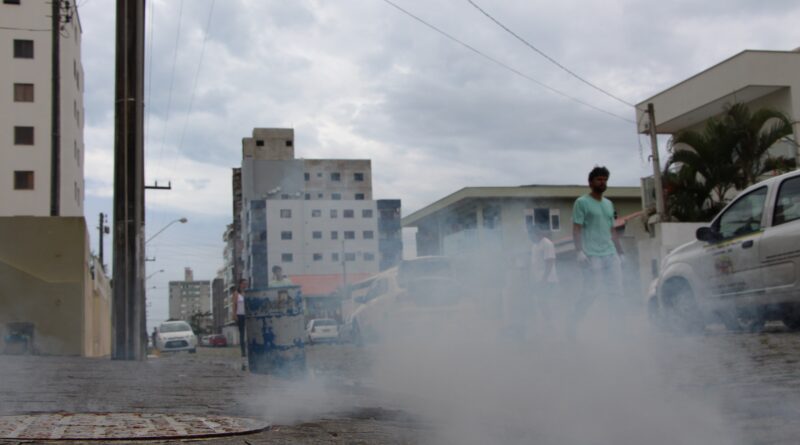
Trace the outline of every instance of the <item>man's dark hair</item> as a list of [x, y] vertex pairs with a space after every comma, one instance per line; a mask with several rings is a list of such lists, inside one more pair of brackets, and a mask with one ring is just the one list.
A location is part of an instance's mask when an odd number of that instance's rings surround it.
[[588, 176], [588, 180], [591, 181], [595, 178], [598, 177], [604, 177], [608, 178], [610, 175], [609, 170], [604, 166], [595, 166], [591, 171]]
[[272, 267], [272, 272], [274, 273], [279, 270], [282, 271], [282, 268], [280, 266], [276, 265]]

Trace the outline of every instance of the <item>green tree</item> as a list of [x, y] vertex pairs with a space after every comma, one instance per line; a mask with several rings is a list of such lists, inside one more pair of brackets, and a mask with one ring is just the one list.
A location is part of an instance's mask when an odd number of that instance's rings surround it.
[[794, 159], [769, 156], [768, 148], [791, 133], [791, 125], [787, 117], [776, 110], [762, 109], [752, 115], [745, 104], [735, 104], [727, 108], [721, 118], [709, 118], [702, 132], [686, 131], [676, 134], [670, 142], [671, 155], [668, 160], [664, 175], [665, 194], [670, 215], [680, 221], [706, 221], [725, 205], [727, 196], [731, 190], [744, 188], [756, 182], [763, 175], [771, 171], [786, 171], [794, 166]]

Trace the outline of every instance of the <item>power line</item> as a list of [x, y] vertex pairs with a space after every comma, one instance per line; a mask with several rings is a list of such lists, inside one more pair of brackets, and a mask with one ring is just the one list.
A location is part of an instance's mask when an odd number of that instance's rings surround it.
[[210, 26], [213, 15], [215, 0], [212, 0], [209, 10], [204, 32], [204, 36], [201, 47], [200, 55], [197, 68], [195, 73], [193, 86], [191, 92], [189, 105], [179, 141], [177, 149], [178, 149], [178, 155], [173, 165], [177, 168], [177, 163], [180, 156], [181, 149], [183, 144], [189, 120], [193, 107], [199, 76], [201, 70], [207, 39], [208, 39]]
[[158, 166], [160, 166], [165, 143], [167, 126], [171, 109], [171, 103], [174, 83], [175, 71], [180, 34], [181, 34], [182, 13], [183, 9], [183, 0], [181, 0], [179, 10], [177, 31], [176, 32], [175, 45], [173, 55], [173, 60], [170, 80], [170, 84], [168, 92], [168, 99], [164, 122], [161, 141], [158, 158]]
[[502, 23], [483, 9], [472, 0], [465, 0], [470, 4], [488, 18], [500, 27], [513, 36], [525, 45], [549, 61], [585, 84], [609, 97], [614, 99], [628, 106], [635, 107], [635, 105], [623, 99], [594, 84], [582, 77], [563, 65], [553, 58], [517, 34]]
[[462, 41], [404, 9], [390, 0], [382, 0], [386, 3], [447, 38], [463, 46], [473, 52], [503, 68], [550, 91], [563, 97], [592, 109], [611, 116], [629, 123], [635, 123], [634, 121], [586, 102], [561, 91], [548, 85], [484, 53], [472, 46]]

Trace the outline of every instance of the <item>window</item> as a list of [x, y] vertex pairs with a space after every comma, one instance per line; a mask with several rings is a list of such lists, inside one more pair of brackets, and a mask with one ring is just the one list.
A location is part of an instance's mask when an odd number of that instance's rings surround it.
[[288, 194], [282, 194], [281, 197], [282, 200], [286, 200], [290, 198]]
[[363, 231], [363, 239], [374, 239], [374, 232], [371, 230], [367, 230]]
[[30, 126], [14, 126], [14, 145], [34, 145], [34, 127]]
[[350, 209], [347, 209], [343, 210], [343, 217], [346, 218], [353, 218], [354, 216], [354, 210]]
[[322, 261], [323, 257], [324, 256], [320, 253], [313, 253], [313, 261]]
[[365, 194], [363, 193], [356, 193], [355, 196], [355, 200], [364, 200], [365, 198]]
[[13, 58], [23, 58], [34, 59], [34, 47], [33, 40], [27, 40], [15, 39], [13, 43]]
[[282, 253], [281, 256], [281, 261], [285, 263], [288, 263], [293, 262], [293, 254], [289, 253]]
[[305, 200], [311, 200], [311, 194], [309, 193], [305, 193]]
[[14, 171], [14, 190], [34, 190], [34, 171]]
[[284, 240], [292, 240], [292, 232], [290, 231], [282, 231], [281, 234], [281, 239]]
[[305, 181], [309, 181], [310, 179], [310, 173], [306, 172], [305, 174], [304, 172], [304, 179]]
[[362, 212], [362, 217], [365, 218], [372, 218], [373, 216], [373, 210], [371, 209], [363, 209]]
[[338, 216], [338, 211], [335, 209], [331, 209], [330, 212], [330, 218], [337, 218]]
[[314, 218], [321, 217], [321, 210], [319, 209], [313, 209], [311, 213], [311, 216]]
[[261, 147], [265, 146], [264, 145], [264, 141], [259, 139], [257, 140], [256, 141], [256, 146]]
[[339, 254], [337, 253], [332, 253], [331, 256], [331, 260], [335, 262], [338, 262], [339, 260]]
[[312, 234], [312, 238], [315, 239], [322, 239], [322, 232], [320, 231], [313, 231]]
[[713, 226], [719, 233], [723, 239], [735, 237], [751, 233], [760, 230], [763, 211], [767, 190], [765, 186], [749, 193], [735, 201], [714, 223]]
[[324, 198], [324, 194], [322, 193], [318, 193], [317, 196], [319, 199], [323, 199]]
[[366, 261], [374, 261], [375, 257], [373, 253], [364, 253], [363, 258]]
[[319, 172], [316, 174], [317, 178], [322, 178], [323, 174], [320, 172]]
[[800, 219], [800, 177], [795, 177], [786, 180], [781, 184], [776, 203], [775, 214], [773, 220], [773, 225], [778, 225]]
[[330, 232], [331, 240], [337, 240], [338, 238], [338, 232], [336, 231], [332, 231]]
[[331, 199], [334, 200], [341, 200], [341, 194], [339, 193], [332, 193], [331, 195]]
[[347, 239], [355, 239], [355, 232], [353, 231], [344, 231], [344, 238]]
[[331, 181], [335, 181], [336, 182], [341, 181], [341, 174], [338, 172], [334, 172], [330, 174], [330, 177]]
[[285, 146], [287, 147], [291, 147], [293, 146], [293, 142], [292, 140], [289, 140], [285, 141]]
[[20, 4], [20, 0], [3, 0], [3, 3], [6, 4], [11, 4], [18, 5]]
[[528, 228], [535, 228], [542, 231], [560, 231], [560, 209], [538, 208], [526, 209], [526, 224]]
[[345, 261], [351, 261], [349, 262], [355, 261], [356, 257], [355, 253], [345, 253]]
[[27, 83], [14, 83], [14, 102], [34, 102], [34, 85]]
[[360, 172], [356, 172], [355, 174], [354, 172], [354, 181], [360, 182], [364, 181], [364, 173]]
[[286, 219], [291, 218], [292, 213], [291, 209], [281, 209], [280, 212], [280, 218], [282, 218]]

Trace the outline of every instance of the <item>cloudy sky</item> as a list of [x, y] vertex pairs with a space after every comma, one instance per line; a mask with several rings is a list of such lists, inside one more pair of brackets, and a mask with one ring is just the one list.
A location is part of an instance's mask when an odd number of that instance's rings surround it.
[[[649, 141], [635, 133], [635, 110], [572, 77], [492, 22], [467, 0], [392, 0], [396, 7], [385, 0], [148, 0], [146, 58], [146, 182], [172, 183], [172, 191], [147, 191], [147, 232], [149, 236], [181, 216], [190, 219], [186, 225], [175, 224], [148, 244], [148, 269], [152, 320], [166, 318], [167, 281], [182, 279], [183, 267], [193, 267], [196, 279], [211, 279], [222, 264], [222, 232], [231, 219], [230, 169], [241, 164], [241, 138], [250, 135], [254, 127], [294, 127], [298, 158], [371, 158], [375, 198], [402, 198], [405, 215], [465, 186], [584, 183], [586, 172], [596, 163], [610, 167], [612, 185], [635, 185], [652, 170], [647, 161]], [[697, 0], [652, 1], [582, 0], [546, 1], [473, 0], [476, 4], [522, 38], [586, 80], [629, 103], [636, 103], [744, 49], [790, 50], [800, 46], [800, 5], [797, 1]], [[86, 217], [93, 226], [99, 212], [112, 212], [114, 20], [112, 1], [78, 0], [83, 36], [82, 56], [86, 83]], [[507, 67], [500, 66], [407, 15], [401, 8]], [[577, 100], [553, 93], [541, 83]]]

